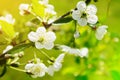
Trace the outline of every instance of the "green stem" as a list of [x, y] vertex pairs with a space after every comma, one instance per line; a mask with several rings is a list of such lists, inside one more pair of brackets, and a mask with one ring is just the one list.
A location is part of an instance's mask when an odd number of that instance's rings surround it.
[[10, 66], [10, 68], [21, 72], [26, 72], [26, 71], [21, 69]]
[[42, 22], [42, 18], [36, 15], [35, 13], [31, 12], [29, 12], [39, 20]]
[[40, 50], [37, 50], [44, 55], [50, 60], [51, 60], [50, 56], [47, 55], [44, 51]]
[[109, 0], [107, 8], [106, 16], [106, 20], [109, 14], [110, 7], [111, 3], [112, 0]]

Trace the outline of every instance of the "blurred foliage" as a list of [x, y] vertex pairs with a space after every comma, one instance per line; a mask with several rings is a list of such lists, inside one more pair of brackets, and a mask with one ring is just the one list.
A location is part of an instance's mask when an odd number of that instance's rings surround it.
[[[34, 79], [27, 75], [27, 74], [20, 72], [7, 68], [7, 72], [0, 80], [50, 80], [98, 80], [120, 80], [120, 68], [119, 70], [120, 64], [119, 65], [120, 59], [120, 40], [119, 42], [120, 36], [120, 27], [119, 21], [120, 23], [120, 17], [119, 12], [120, 14], [120, 9], [119, 3], [120, 5], [120, 0], [113, 0], [109, 3], [110, 0], [98, 0], [98, 2], [97, 3], [91, 2], [94, 3], [98, 8], [98, 14], [100, 22], [109, 26], [109, 31], [103, 40], [101, 41], [96, 40], [94, 32], [88, 27], [79, 27], [78, 29], [80, 32], [80, 36], [79, 38], [75, 40], [76, 45], [74, 45], [78, 48], [87, 47], [89, 48], [89, 56], [88, 58], [84, 58], [76, 57], [71, 55], [67, 55], [63, 63], [63, 67], [60, 71], [55, 73], [53, 77], [51, 77], [47, 75], [42, 78], [38, 78]], [[10, 27], [14, 27], [16, 32], [20, 32], [18, 37], [14, 39], [17, 43], [19, 43], [27, 39], [27, 35], [31, 30], [35, 30], [37, 28], [35, 27], [31, 27], [25, 26], [25, 23], [32, 19], [34, 17], [30, 15], [28, 16], [20, 16], [19, 13], [18, 7], [20, 3], [30, 3], [30, 0], [21, 0], [15, 1], [17, 0], [11, 0], [5, 1], [1, 0], [0, 7], [0, 15], [4, 14], [7, 11], [13, 15], [13, 16], [16, 20], [16, 24], [13, 26], [9, 25]], [[74, 26], [73, 21], [69, 20], [72, 21], [69, 23], [56, 26], [52, 26], [58, 30], [60, 31], [56, 31], [57, 39], [55, 43], [58, 44], [63, 44], [68, 45], [72, 47], [73, 45], [72, 41], [73, 39]], [[58, 16], [59, 16], [74, 8], [75, 8], [76, 4], [79, 0], [49, 0], [51, 1], [49, 2], [55, 6], [55, 10], [58, 12]], [[6, 34], [1, 34], [0, 32], [0, 54], [4, 48], [9, 44], [9, 41], [4, 38], [5, 37], [13, 38], [13, 34], [15, 34], [14, 30], [13, 29], [9, 31], [9, 29], [4, 29]], [[32, 58], [33, 58], [33, 54], [34, 52], [32, 48], [29, 48], [25, 50], [25, 57], [24, 57], [18, 61], [22, 62], [24, 65], [25, 63], [24, 64], [25, 60], [26, 62]], [[57, 50], [51, 50], [49, 51], [44, 51], [47, 53], [51, 56], [56, 57], [60, 52]], [[36, 50], [38, 58], [39, 56], [43, 61], [43, 62], [47, 64], [45, 56], [41, 54]], [[35, 12], [39, 15], [40, 14], [44, 14], [39, 12], [39, 8], [38, 10], [37, 8]], [[63, 19], [67, 22], [69, 22], [68, 18], [71, 19], [70, 17]], [[0, 72], [1, 72], [3, 67], [0, 67]], [[37, 3], [33, 5], [37, 6]], [[6, 35], [10, 33], [10, 36]], [[22, 69], [25, 66], [21, 66]], [[56, 23], [59, 22], [58, 20]]]

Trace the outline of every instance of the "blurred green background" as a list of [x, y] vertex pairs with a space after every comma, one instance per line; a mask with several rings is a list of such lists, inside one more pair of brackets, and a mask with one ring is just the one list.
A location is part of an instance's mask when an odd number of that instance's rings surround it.
[[[120, 42], [116, 42], [115, 40], [116, 38], [119, 39], [120, 31], [120, 0], [111, 0], [111, 3], [110, 0], [100, 0], [96, 3], [92, 3], [95, 4], [97, 6], [98, 10], [98, 14], [100, 22], [109, 26], [108, 31], [107, 38], [106, 36], [105, 40], [99, 42], [99, 44], [91, 46], [92, 42], [94, 45], [94, 39], [90, 41], [89, 38], [81, 38], [80, 41], [81, 39], [80, 45], [83, 46], [89, 47], [90, 51], [88, 59], [82, 59], [72, 56], [69, 55], [65, 57], [65, 60], [63, 64], [63, 68], [58, 72], [55, 73], [53, 77], [51, 77], [47, 75], [45, 77], [41, 78], [34, 79], [30, 77], [24, 73], [20, 72], [10, 69], [8, 69], [7, 73], [1, 78], [0, 79], [1, 80], [62, 80], [60, 79], [65, 80], [120, 80]], [[5, 0], [0, 0], [0, 15], [7, 12], [11, 13], [18, 23], [19, 22], [25, 19], [25, 20], [29, 19], [29, 16], [26, 17], [20, 16], [18, 8], [21, 3], [30, 3], [30, 0], [9, 0], [3, 1]], [[56, 12], [57, 10], [58, 16], [59, 16], [74, 8], [79, 0], [50, 0], [50, 3], [54, 5], [55, 7]], [[54, 51], [50, 51], [51, 55], [55, 55], [52, 53], [56, 53], [57, 52], [53, 50]], [[58, 39], [56, 42], [56, 43], [60, 41], [59, 38]], [[16, 27], [17, 29], [17, 25], [19, 26], [22, 24], [17, 24]], [[26, 56], [23, 61], [27, 60]], [[30, 51], [25, 51], [29, 53], [30, 53]], [[109, 13], [108, 11], [109, 9]], [[31, 54], [27, 54], [29, 55]], [[43, 56], [42, 58], [44, 58]], [[64, 41], [63, 42], [64, 44]]]

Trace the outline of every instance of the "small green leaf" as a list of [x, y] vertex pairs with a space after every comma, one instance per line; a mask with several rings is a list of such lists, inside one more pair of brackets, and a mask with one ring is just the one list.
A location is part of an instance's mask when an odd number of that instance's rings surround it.
[[94, 0], [94, 2], [98, 2], [98, 0]]
[[16, 46], [7, 52], [7, 53], [12, 54], [22, 51], [29, 47], [33, 45], [33, 43], [30, 43], [26, 44], [21, 44]]
[[4, 33], [10, 38], [12, 39], [13, 37], [14, 39], [15, 33], [13, 25], [1, 20], [0, 19], [0, 24]]
[[31, 0], [32, 2], [32, 9], [34, 13], [37, 13], [35, 14], [41, 17], [45, 16], [44, 15], [45, 6], [44, 8], [44, 6], [40, 4], [38, 0]]
[[78, 64], [80, 64], [80, 57], [75, 57], [75, 62]]
[[7, 71], [7, 70], [6, 66], [4, 66], [1, 73], [0, 72], [0, 77], [3, 77], [4, 75]]
[[113, 78], [113, 80], [120, 80], [120, 73], [117, 71], [113, 70], [112, 72], [111, 70], [111, 74]]
[[72, 17], [64, 17], [66, 18], [62, 18], [55, 21], [54, 23], [57, 24], [67, 23], [73, 20]]
[[40, 20], [36, 18], [33, 19], [29, 22], [31, 22], [38, 25], [39, 23], [40, 25]]
[[92, 1], [90, 0], [86, 0], [85, 3], [88, 4]]

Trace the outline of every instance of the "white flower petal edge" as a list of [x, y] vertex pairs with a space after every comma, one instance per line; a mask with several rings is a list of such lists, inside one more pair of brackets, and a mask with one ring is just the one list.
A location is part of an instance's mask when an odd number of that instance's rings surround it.
[[37, 33], [34, 32], [30, 32], [28, 35], [28, 39], [33, 42], [34, 42], [38, 41], [39, 37], [38, 37]]
[[78, 20], [78, 24], [82, 26], [86, 26], [87, 24], [87, 19], [85, 18], [81, 18]]
[[82, 15], [80, 11], [76, 10], [74, 10], [72, 14], [72, 18], [76, 20], [80, 20], [79, 19], [81, 16]]
[[60, 48], [63, 52], [77, 56], [84, 57], [88, 57], [88, 52], [89, 52], [88, 48], [85, 47], [80, 49], [73, 48], [63, 45], [61, 45]]
[[99, 26], [96, 31], [96, 34], [95, 35], [98, 40], [102, 40], [104, 36], [107, 32], [107, 30], [108, 26], [104, 25], [100, 26]]
[[77, 9], [81, 11], [85, 11], [86, 7], [86, 3], [83, 1], [79, 1], [77, 4]]
[[91, 24], [93, 24], [97, 23], [98, 19], [99, 18], [95, 15], [88, 15], [87, 18], [87, 22]]
[[3, 51], [3, 53], [5, 53], [14, 47], [12, 45], [8, 45]]
[[56, 58], [54, 63], [52, 64], [54, 65], [50, 65], [48, 68], [48, 72], [47, 73], [51, 76], [53, 76], [55, 71], [59, 71], [62, 67], [62, 62], [64, 58], [65, 54], [63, 54], [65, 53], [61, 54]]
[[81, 57], [88, 57], [88, 52], [89, 52], [88, 48], [82, 48], [81, 47], [80, 52], [78, 55]]
[[39, 0], [39, 3], [43, 5], [48, 5], [48, 2], [50, 1], [46, 0]]
[[48, 14], [51, 15], [56, 15], [56, 12], [54, 10], [54, 6], [49, 4], [46, 6], [48, 8], [45, 8], [45, 12], [47, 16]]
[[91, 4], [92, 5], [88, 5], [86, 10], [86, 14], [87, 12], [90, 16], [91, 14], [94, 15], [97, 13], [97, 10], [96, 6]]
[[40, 27], [35, 31], [37, 32], [30, 32], [28, 35], [28, 39], [33, 42], [35, 42], [35, 46], [37, 49], [41, 49], [44, 48], [48, 50], [52, 49], [54, 46], [54, 42], [56, 38], [56, 36], [54, 32], [50, 31], [47, 32], [45, 28], [44, 27]]
[[36, 31], [36, 33], [41, 34], [42, 34], [46, 33], [46, 29], [43, 27], [39, 27]]

